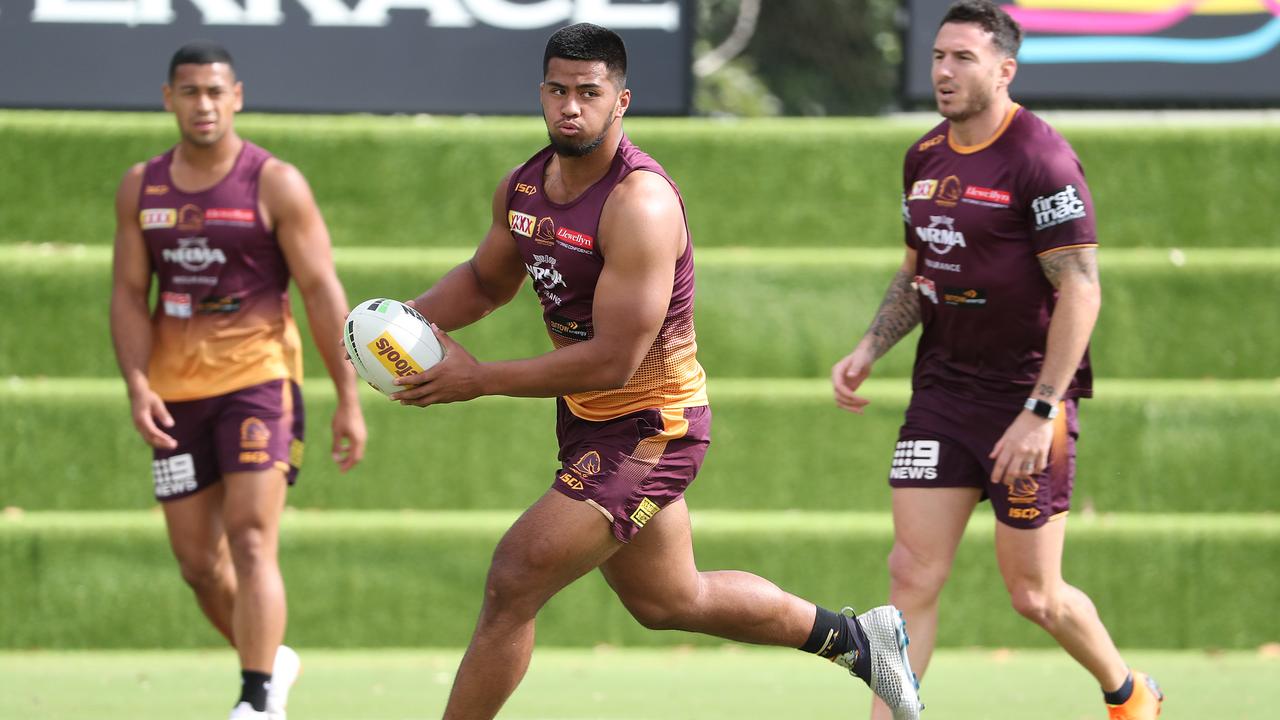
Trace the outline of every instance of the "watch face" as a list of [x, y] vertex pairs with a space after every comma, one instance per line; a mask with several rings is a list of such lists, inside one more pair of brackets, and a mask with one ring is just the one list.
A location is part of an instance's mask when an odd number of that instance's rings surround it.
[[1057, 406], [1035, 398], [1029, 398], [1024, 405], [1024, 408], [1045, 419], [1053, 419], [1057, 414]]

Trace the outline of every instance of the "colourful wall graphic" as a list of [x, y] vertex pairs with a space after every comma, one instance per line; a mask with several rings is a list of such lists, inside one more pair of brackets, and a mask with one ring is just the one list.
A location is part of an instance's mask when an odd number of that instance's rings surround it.
[[[1280, 0], [1017, 0], [1003, 6], [1023, 27], [1026, 34], [1019, 58], [1020, 70], [1014, 85], [1015, 95], [1028, 99], [1208, 104], [1214, 103], [1280, 103]], [[918, 101], [932, 97], [929, 75], [932, 39], [949, 0], [908, 0], [911, 22], [908, 33], [907, 96]]]

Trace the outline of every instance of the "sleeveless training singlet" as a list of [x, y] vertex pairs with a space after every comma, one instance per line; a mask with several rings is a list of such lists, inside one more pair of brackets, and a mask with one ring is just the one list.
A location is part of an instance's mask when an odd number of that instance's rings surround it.
[[287, 290], [290, 274], [274, 232], [264, 225], [259, 206], [259, 176], [270, 153], [246, 141], [230, 173], [211, 188], [190, 194], [175, 187], [170, 175], [174, 149], [147, 162], [139, 203], [139, 219], [153, 270], [159, 278], [159, 297], [152, 316], [153, 343], [148, 372], [151, 387], [165, 401], [182, 401], [211, 397], [272, 380], [288, 378], [300, 383], [302, 375], [299, 333], [292, 317]]
[[[544, 323], [556, 348], [592, 338], [592, 310], [595, 288], [604, 263], [597, 241], [602, 210], [612, 190], [630, 173], [639, 170], [656, 173], [668, 181], [679, 198], [679, 190], [657, 162], [634, 146], [624, 135], [608, 173], [572, 202], [561, 204], [550, 201], [543, 189], [545, 170], [555, 150], [547, 146], [514, 172], [511, 178], [507, 202], [509, 227], [543, 307]], [[677, 261], [669, 308], [657, 337], [632, 378], [622, 389], [575, 393], [563, 399], [573, 414], [586, 420], [603, 421], [647, 408], [686, 408], [706, 405], [705, 374], [696, 357], [696, 341], [693, 320], [694, 289], [693, 246], [690, 236], [685, 251]]]

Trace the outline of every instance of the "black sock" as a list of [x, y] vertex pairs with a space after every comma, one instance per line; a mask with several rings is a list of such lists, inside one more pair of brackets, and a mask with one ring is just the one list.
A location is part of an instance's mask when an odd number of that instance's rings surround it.
[[1109, 692], [1104, 690], [1104, 702], [1110, 705], [1121, 705], [1128, 701], [1132, 694], [1134, 686], [1134, 680], [1132, 672], [1129, 672], [1124, 682], [1117, 690]]
[[844, 616], [821, 607], [817, 607], [815, 622], [808, 639], [799, 649], [831, 660], [852, 650], [856, 650], [853, 672], [865, 681], [869, 681], [871, 668], [867, 637], [854, 618]]
[[246, 702], [256, 711], [266, 711], [267, 686], [271, 679], [271, 674], [243, 669], [242, 674], [242, 689], [240, 697], [237, 703]]

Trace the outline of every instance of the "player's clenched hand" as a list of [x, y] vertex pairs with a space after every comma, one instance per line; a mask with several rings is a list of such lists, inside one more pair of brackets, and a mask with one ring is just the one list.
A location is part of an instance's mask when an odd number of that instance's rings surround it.
[[130, 393], [132, 418], [136, 429], [145, 441], [155, 449], [170, 450], [177, 448], [177, 441], [158, 427], [157, 422], [167, 428], [173, 427], [174, 422], [163, 401], [157, 394], [148, 388]]
[[835, 401], [838, 407], [857, 414], [862, 414], [864, 408], [869, 404], [870, 400], [856, 394], [857, 390], [870, 373], [873, 359], [859, 348], [837, 362], [833, 367], [831, 375]]
[[389, 396], [404, 405], [424, 406], [470, 400], [483, 395], [481, 383], [481, 367], [474, 357], [433, 323], [431, 329], [444, 350], [444, 357], [440, 362], [421, 373], [395, 379], [396, 385], [411, 386]]
[[353, 400], [348, 402], [339, 402], [332, 421], [332, 433], [333, 441], [331, 451], [334, 461], [338, 463], [340, 471], [345, 472], [353, 467], [363, 459], [367, 438], [367, 431], [358, 401]]
[[1047, 465], [1053, 437], [1053, 422], [1025, 410], [1020, 413], [1006, 430], [989, 455], [995, 461], [990, 482], [1000, 484], [1011, 484], [1017, 479], [1030, 477], [1043, 471]]

